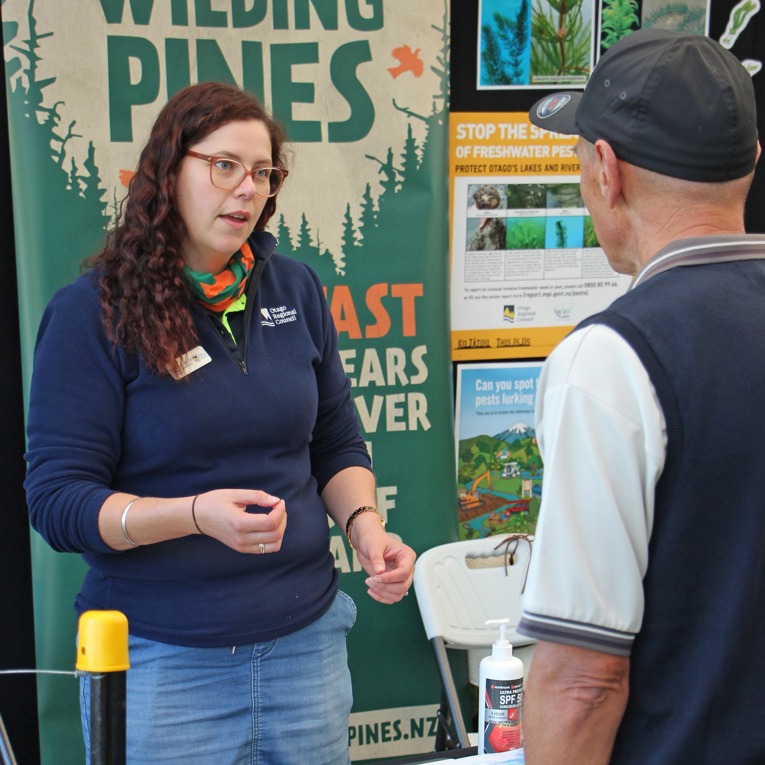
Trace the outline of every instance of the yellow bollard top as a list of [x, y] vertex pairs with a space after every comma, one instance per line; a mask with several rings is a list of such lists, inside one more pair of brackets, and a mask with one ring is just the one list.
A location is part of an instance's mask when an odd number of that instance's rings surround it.
[[86, 611], [80, 616], [78, 633], [76, 670], [88, 672], [115, 672], [129, 670], [128, 643], [128, 625], [126, 616], [119, 611], [110, 610], [106, 611]]

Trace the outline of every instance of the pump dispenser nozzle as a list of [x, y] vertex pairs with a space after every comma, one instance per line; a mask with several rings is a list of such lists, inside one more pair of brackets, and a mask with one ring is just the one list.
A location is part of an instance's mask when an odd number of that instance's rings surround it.
[[512, 646], [506, 638], [506, 630], [509, 623], [509, 618], [488, 620], [485, 622], [486, 626], [498, 626], [499, 630], [499, 639], [493, 643], [492, 650], [492, 658], [499, 660], [506, 660], [512, 658], [513, 654]]

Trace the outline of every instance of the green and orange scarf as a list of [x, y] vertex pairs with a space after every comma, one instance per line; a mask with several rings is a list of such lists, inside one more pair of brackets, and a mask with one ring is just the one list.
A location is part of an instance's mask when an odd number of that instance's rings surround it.
[[249, 245], [245, 242], [239, 251], [233, 255], [226, 268], [218, 274], [214, 274], [196, 271], [183, 264], [182, 269], [195, 297], [207, 308], [217, 313], [221, 313], [238, 300], [244, 291], [255, 260]]

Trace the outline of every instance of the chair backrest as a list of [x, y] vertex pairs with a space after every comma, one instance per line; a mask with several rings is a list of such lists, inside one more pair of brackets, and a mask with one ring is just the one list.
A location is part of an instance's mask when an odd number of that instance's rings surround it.
[[415, 568], [414, 585], [422, 620], [428, 638], [441, 637], [451, 647], [464, 649], [489, 646], [498, 638], [497, 627], [486, 627], [485, 622], [491, 619], [508, 618], [507, 638], [513, 646], [528, 645], [536, 641], [515, 632], [522, 610], [522, 593], [531, 553], [531, 540], [517, 535], [499, 536], [449, 543], [431, 548], [420, 555]]

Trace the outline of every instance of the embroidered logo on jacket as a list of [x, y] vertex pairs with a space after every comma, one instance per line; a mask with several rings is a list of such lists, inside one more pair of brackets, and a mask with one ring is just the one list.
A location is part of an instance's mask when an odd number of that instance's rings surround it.
[[274, 326], [288, 323], [296, 321], [298, 316], [296, 308], [289, 308], [285, 305], [267, 308], [261, 308], [261, 313], [262, 317], [261, 326]]

